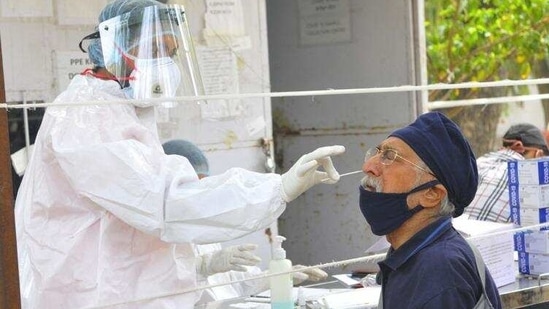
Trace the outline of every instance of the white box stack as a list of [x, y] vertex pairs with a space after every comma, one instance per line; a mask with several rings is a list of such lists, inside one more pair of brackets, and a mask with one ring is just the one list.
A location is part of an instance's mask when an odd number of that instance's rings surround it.
[[525, 252], [535, 254], [549, 254], [549, 231], [545, 230], [543, 231], [535, 231], [521, 232], [515, 233], [514, 238], [515, 250], [519, 252]]
[[532, 185], [549, 184], [549, 158], [539, 158], [541, 159], [524, 160], [520, 160], [512, 161], [508, 162], [508, 167], [509, 185], [517, 184], [526, 185]]
[[549, 255], [529, 253], [527, 252], [518, 252], [518, 257], [519, 273], [527, 275], [540, 275], [549, 272]]
[[509, 185], [510, 197], [510, 204], [516, 205], [517, 207], [522, 208], [540, 209], [549, 208], [549, 184], [539, 185], [523, 185], [513, 184]]
[[[510, 161], [508, 165], [509, 191], [509, 200], [511, 220], [515, 225], [524, 227], [549, 222], [549, 158], [542, 158], [538, 159]], [[548, 228], [541, 228], [542, 230]]]
[[[509, 191], [509, 204], [511, 217], [511, 221], [517, 226], [524, 227], [536, 225], [549, 222], [549, 158], [542, 158], [538, 159], [512, 161], [508, 163]], [[514, 238], [514, 250], [518, 252], [518, 270], [520, 274], [537, 275], [549, 272], [549, 232], [547, 227], [538, 227], [524, 232], [515, 233]]]

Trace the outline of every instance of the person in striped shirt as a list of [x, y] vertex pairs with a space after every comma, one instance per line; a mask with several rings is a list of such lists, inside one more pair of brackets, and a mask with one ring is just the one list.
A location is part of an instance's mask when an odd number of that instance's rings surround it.
[[528, 123], [520, 123], [510, 127], [503, 137], [502, 142], [502, 147], [500, 150], [487, 153], [477, 159], [477, 164], [479, 175], [479, 185], [474, 199], [471, 203], [465, 210], [464, 215], [471, 219], [505, 223], [510, 221], [509, 197], [507, 167], [508, 162], [512, 161], [537, 158], [549, 155], [549, 150], [545, 139], [540, 129], [533, 125]]

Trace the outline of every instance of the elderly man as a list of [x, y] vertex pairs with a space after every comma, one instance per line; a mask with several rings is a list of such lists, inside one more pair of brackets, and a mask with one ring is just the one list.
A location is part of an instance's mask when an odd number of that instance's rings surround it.
[[420, 116], [410, 125], [395, 131], [378, 146], [368, 151], [362, 168], [365, 174], [360, 191], [360, 208], [375, 235], [385, 235], [391, 246], [385, 260], [379, 263], [380, 269], [377, 280], [383, 285], [379, 308], [434, 308], [474, 308], [478, 301], [489, 301], [494, 308], [501, 308], [498, 291], [488, 270], [485, 271], [485, 284], [483, 285], [472, 248], [467, 242], [452, 226], [451, 218], [459, 216], [475, 196], [478, 180], [476, 161], [470, 146], [456, 125], [442, 114], [437, 112], [431, 112]]

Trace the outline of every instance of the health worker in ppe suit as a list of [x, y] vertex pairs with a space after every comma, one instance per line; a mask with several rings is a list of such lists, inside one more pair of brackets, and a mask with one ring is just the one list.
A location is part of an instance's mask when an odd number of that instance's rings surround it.
[[[99, 17], [98, 31], [86, 37], [91, 40], [87, 50], [94, 65], [93, 71], [74, 77], [67, 89], [54, 101], [68, 106], [51, 106], [46, 110], [35, 144], [33, 153], [17, 196], [15, 209], [22, 308], [152, 308], [157, 309], [192, 308], [201, 292], [181, 293], [196, 286], [196, 259], [192, 243], [220, 242], [239, 237], [268, 226], [284, 211], [286, 204], [326, 177], [333, 184], [340, 178], [329, 157], [345, 152], [343, 146], [322, 147], [299, 158], [293, 167], [283, 175], [258, 173], [236, 168], [219, 175], [200, 180], [187, 158], [165, 155], [156, 130], [153, 104], [177, 95], [201, 93], [183, 7], [176, 5], [166, 5], [150, 0], [115, 0], [106, 5]], [[89, 101], [102, 101], [117, 100], [113, 103], [91, 105]]]
[[[213, 244], [195, 245], [194, 247], [197, 258], [197, 272], [201, 281], [205, 284], [216, 285], [231, 281], [244, 280], [251, 277], [261, 275], [261, 269], [255, 266], [262, 260], [251, 252], [258, 247], [254, 244], [246, 244], [231, 246], [222, 249], [221, 243], [211, 243]], [[269, 280], [256, 279], [227, 285], [216, 286], [205, 290], [199, 303], [206, 303], [212, 301], [227, 299], [256, 294], [269, 289]], [[204, 154], [196, 145], [189, 141], [176, 139], [165, 142], [162, 146], [167, 155], [178, 155], [187, 158], [200, 178], [208, 177], [210, 173], [208, 160]], [[318, 281], [327, 277], [327, 273], [319, 269], [309, 269], [292, 273], [293, 284], [299, 284], [307, 280]], [[294, 270], [305, 268], [301, 265], [293, 265]], [[215, 259], [215, 263], [209, 261]]]

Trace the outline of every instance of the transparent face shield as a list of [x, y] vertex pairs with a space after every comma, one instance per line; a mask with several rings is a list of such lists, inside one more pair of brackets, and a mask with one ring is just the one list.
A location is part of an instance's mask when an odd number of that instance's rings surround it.
[[106, 69], [115, 77], [131, 98], [142, 100], [166, 97], [204, 95], [204, 90], [189, 29], [186, 21], [184, 8], [180, 5], [167, 5], [163, 6], [152, 6], [130, 12], [105, 21], [99, 24], [99, 30], [105, 65]]

